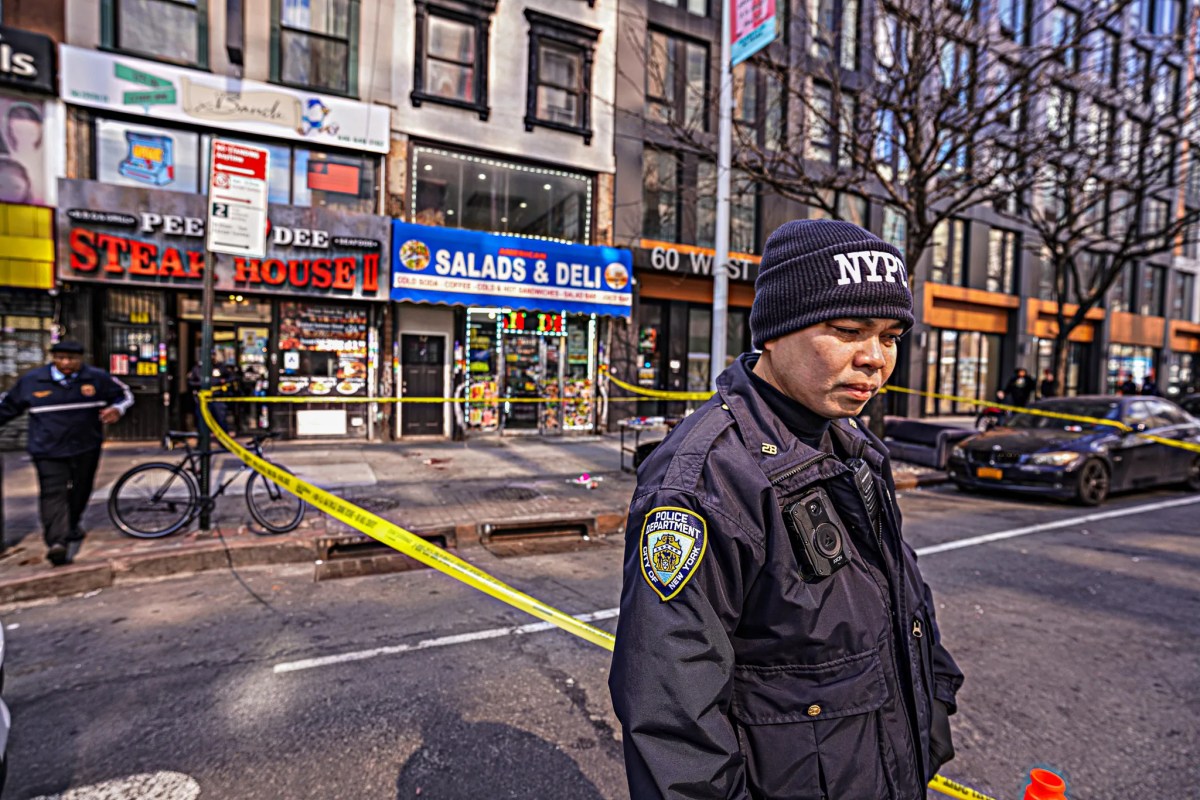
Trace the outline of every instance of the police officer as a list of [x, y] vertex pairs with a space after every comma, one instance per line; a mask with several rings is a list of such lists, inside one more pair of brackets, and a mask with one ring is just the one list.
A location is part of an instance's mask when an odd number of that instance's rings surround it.
[[37, 470], [40, 489], [40, 511], [49, 561], [56, 566], [70, 563], [85, 535], [79, 525], [91, 494], [103, 440], [103, 425], [115, 423], [133, 405], [133, 397], [127, 386], [101, 369], [83, 363], [83, 346], [77, 342], [64, 339], [51, 347], [52, 363], [26, 373], [0, 401], [0, 427], [27, 410], [30, 415], [28, 449]]
[[898, 339], [913, 324], [912, 298], [902, 257], [896, 249], [858, 226], [830, 219], [787, 222], [769, 238], [762, 258], [750, 320], [753, 344], [764, 352], [745, 353], [718, 377], [716, 395], [680, 424], [641, 466], [628, 520], [623, 592], [609, 686], [621, 725], [630, 795], [634, 798], [770, 798], [774, 800], [914, 800], [926, 797], [925, 785], [953, 754], [948, 723], [963, 676], [941, 643], [932, 601], [911, 548], [903, 541], [887, 450], [854, 418], [888, 379], [895, 365]]

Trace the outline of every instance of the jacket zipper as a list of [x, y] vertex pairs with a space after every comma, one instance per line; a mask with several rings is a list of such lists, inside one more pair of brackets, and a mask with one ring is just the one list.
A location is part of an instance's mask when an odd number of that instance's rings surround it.
[[831, 457], [829, 453], [820, 453], [811, 458], [775, 477], [770, 480], [771, 485], [774, 486], [791, 477], [803, 471], [818, 462]]

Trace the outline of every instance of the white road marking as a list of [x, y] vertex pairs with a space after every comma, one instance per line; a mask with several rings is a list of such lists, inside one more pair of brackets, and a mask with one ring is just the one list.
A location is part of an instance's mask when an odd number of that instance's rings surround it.
[[[293, 672], [390, 655], [511, 636], [554, 630], [558, 627], [546, 621], [524, 625], [498, 628], [423, 640], [415, 644], [400, 644], [276, 664], [273, 668], [275, 674]], [[1087, 523], [1133, 515], [1141, 513], [1200, 503], [1200, 496], [1146, 504], [1108, 511], [1098, 512], [1056, 521], [977, 536], [916, 549], [917, 556], [930, 555]], [[610, 608], [576, 616], [580, 621], [589, 622], [619, 617], [619, 608]]]
[[[415, 644], [394, 645], [276, 664], [273, 668], [275, 674], [299, 671], [354, 661], [364, 660], [382, 656], [473, 642], [483, 640], [555, 630], [557, 626], [548, 622], [530, 623], [530, 624], [492, 629], [423, 640]], [[611, 608], [576, 616], [582, 622], [591, 622], [617, 617], [620, 608]]]
[[1123, 517], [1147, 512], [1200, 503], [1200, 497], [1184, 498], [1141, 505], [1109, 511], [1093, 513], [1081, 516], [952, 541], [917, 549], [918, 556], [934, 554], [1057, 529], [1064, 528], [1091, 522]]
[[31, 800], [194, 800], [200, 796], [201, 788], [198, 782], [192, 777], [182, 773], [167, 771], [134, 775], [68, 790], [63, 793], [36, 797]]

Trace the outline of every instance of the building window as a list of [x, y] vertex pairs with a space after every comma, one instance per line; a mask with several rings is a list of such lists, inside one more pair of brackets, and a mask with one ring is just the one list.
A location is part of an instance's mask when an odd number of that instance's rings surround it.
[[831, 123], [833, 118], [833, 101], [831, 88], [827, 85], [813, 84], [810, 105], [808, 109], [807, 134], [805, 157], [810, 160], [827, 164], [832, 162], [834, 146], [834, 129]]
[[830, 61], [836, 56], [838, 64], [842, 70], [853, 71], [858, 68], [859, 14], [859, 0], [808, 0], [808, 8], [810, 43], [809, 50], [811, 56], [824, 61]]
[[496, 0], [446, 0], [436, 3], [425, 0], [416, 0], [416, 54], [414, 74], [414, 89], [410, 97], [415, 107], [424, 101], [454, 106], [475, 111], [483, 121], [489, 117], [487, 80], [488, 44], [491, 16], [495, 9]]
[[937, 224], [934, 229], [932, 247], [932, 265], [929, 280], [936, 283], [955, 285], [964, 285], [964, 271], [968, 256], [967, 223], [960, 219], [944, 219]]
[[1046, 93], [1046, 124], [1048, 131], [1065, 145], [1069, 145], [1073, 142], [1076, 105], [1076, 96], [1074, 92], [1058, 84], [1053, 84]]
[[[730, 251], [753, 254], [758, 252], [757, 243], [757, 185], [750, 180], [746, 174], [734, 169], [730, 177]], [[715, 163], [710, 161], [700, 161], [697, 167], [696, 194], [696, 244], [703, 247], [715, 247], [717, 170]]]
[[[158, 127], [148, 127], [107, 119], [97, 119], [95, 125], [95, 179], [103, 183], [195, 193], [206, 193], [207, 183], [199, 178], [207, 173], [212, 134]], [[309, 207], [323, 206], [361, 213], [375, 212], [379, 177], [378, 158], [343, 152], [323, 151], [280, 143], [233, 139], [269, 150], [268, 200], [272, 203]]]
[[1176, 66], [1163, 60], [1158, 66], [1152, 86], [1152, 94], [1151, 99], [1156, 115], [1163, 116], [1174, 115], [1178, 109], [1178, 105], [1180, 78], [1180, 69]]
[[106, 47], [177, 64], [207, 68], [208, 64], [207, 8], [208, 0], [101, 0], [102, 17], [101, 42]]
[[687, 12], [694, 15], [704, 17], [708, 16], [707, 0], [655, 0], [664, 5], [677, 8], [682, 7], [686, 7]]
[[906, 225], [907, 221], [903, 211], [887, 204], [883, 209], [883, 213], [881, 238], [896, 247], [904, 258], [906, 244]]
[[785, 99], [780, 74], [774, 67], [743, 61], [732, 68], [733, 92], [733, 118], [738, 127], [740, 140], [752, 140], [760, 147], [772, 149], [782, 149], [784, 142]]
[[998, 0], [996, 9], [1001, 33], [1006, 37], [1020, 44], [1027, 45], [1029, 41], [1030, 0]]
[[529, 22], [529, 62], [525, 129], [530, 132], [537, 125], [582, 135], [585, 144], [590, 144], [593, 133], [591, 126], [591, 85], [594, 50], [600, 31], [527, 9], [524, 14]]
[[1123, 269], [1121, 273], [1114, 282], [1110, 290], [1108, 307], [1113, 313], [1131, 313], [1135, 305], [1136, 277], [1138, 264], [1128, 264]]
[[1178, 277], [1177, 289], [1172, 304], [1172, 317], [1184, 321], [1193, 321], [1195, 302], [1196, 274], [1179, 272]]
[[989, 232], [989, 243], [986, 287], [987, 291], [1009, 294], [1013, 294], [1016, 286], [1017, 267], [1020, 257], [1021, 238], [1018, 232], [999, 228], [992, 228]]
[[708, 70], [708, 52], [706, 46], [651, 29], [648, 33], [647, 46], [646, 92], [646, 116], [653, 121], [703, 130], [707, 129], [706, 103]]
[[278, 26], [272, 26], [274, 43], [277, 55], [272, 64], [272, 78], [283, 84], [349, 95], [357, 93], [357, 48], [359, 0], [278, 0], [272, 11], [278, 15]]
[[1138, 309], [1141, 316], [1164, 316], [1165, 310], [1164, 300], [1165, 296], [1166, 271], [1163, 267], [1144, 265], [1142, 269], [1142, 278]]
[[1115, 125], [1116, 113], [1112, 107], [1093, 101], [1090, 105], [1083, 123], [1085, 128], [1081, 145], [1089, 151], [1110, 164], [1113, 157], [1113, 130]]
[[885, 9], [875, 15], [876, 23], [874, 45], [874, 58], [876, 66], [876, 76], [878, 80], [887, 81], [892, 74], [906, 72], [911, 60], [911, 44], [910, 33], [906, 25], [893, 13]]
[[1147, 26], [1147, 29], [1160, 36], [1175, 36], [1180, 34], [1183, 20], [1182, 0], [1153, 0], [1144, 4], [1152, 9], [1153, 19], [1153, 27]]
[[1125, 58], [1124, 71], [1124, 84], [1127, 93], [1134, 102], [1141, 103], [1147, 101], [1147, 87], [1150, 77], [1151, 55], [1150, 51], [1142, 47], [1135, 45], [1129, 47]]
[[1052, 11], [1050, 36], [1052, 45], [1058, 49], [1057, 58], [1068, 71], [1076, 71], [1079, 67], [1079, 45], [1078, 41], [1080, 21], [1080, 13], [1057, 4]]
[[1025, 86], [1015, 79], [1013, 65], [999, 60], [994, 66], [996, 90], [999, 96], [997, 102], [997, 119], [1010, 130], [1016, 132], [1021, 130], [1024, 118]]
[[643, 219], [642, 232], [645, 237], [661, 241], [678, 242], [680, 233], [679, 218], [679, 166], [677, 158], [673, 152], [648, 149], [643, 150]]
[[1111, 31], [1102, 29], [1093, 33], [1091, 44], [1091, 69], [1096, 79], [1104, 86], [1115, 87], [1117, 81], [1119, 58], [1119, 36]]
[[1197, 205], [1196, 201], [1200, 201], [1200, 145], [1195, 142], [1187, 142], [1187, 163], [1186, 192], [1191, 205]]
[[560, 241], [591, 244], [593, 179], [588, 175], [419, 146], [414, 148], [412, 171], [414, 187], [410, 219], [418, 224], [435, 225]]

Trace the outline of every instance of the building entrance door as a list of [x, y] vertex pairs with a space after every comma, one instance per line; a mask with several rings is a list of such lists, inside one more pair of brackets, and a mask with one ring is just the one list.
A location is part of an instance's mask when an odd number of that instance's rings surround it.
[[[401, 339], [402, 371], [401, 397], [446, 397], [444, 377], [445, 338], [438, 336], [403, 334]], [[401, 435], [438, 435], [444, 432], [444, 405], [435, 403], [404, 403], [401, 409]]]

